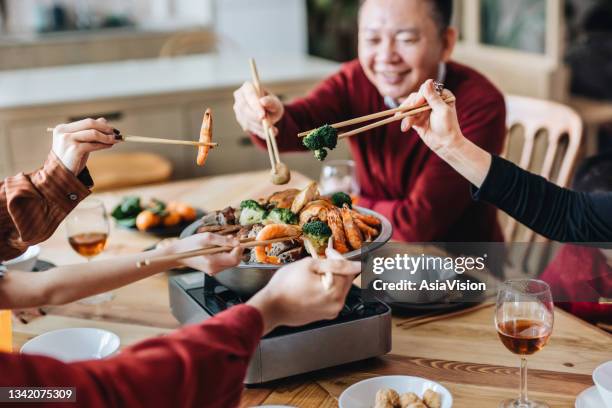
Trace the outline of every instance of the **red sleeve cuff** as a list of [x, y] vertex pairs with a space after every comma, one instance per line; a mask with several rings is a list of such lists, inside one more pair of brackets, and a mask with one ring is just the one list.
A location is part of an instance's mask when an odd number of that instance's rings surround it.
[[245, 350], [251, 353], [255, 350], [263, 334], [264, 327], [263, 318], [259, 310], [249, 305], [244, 304], [235, 306], [215, 316], [214, 318], [217, 324], [225, 326], [230, 330], [235, 333], [236, 339], [240, 339]]

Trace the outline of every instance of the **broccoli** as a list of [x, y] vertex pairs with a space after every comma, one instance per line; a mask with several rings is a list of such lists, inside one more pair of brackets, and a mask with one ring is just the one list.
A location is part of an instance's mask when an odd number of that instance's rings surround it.
[[246, 200], [241, 202], [240, 206], [241, 210], [240, 214], [239, 223], [246, 226], [256, 224], [262, 222], [266, 215], [266, 211], [260, 204], [253, 200]]
[[328, 151], [324, 149], [318, 149], [320, 150], [315, 150], [314, 155], [316, 159], [320, 161], [324, 161], [326, 158], [328, 154]]
[[274, 208], [267, 215], [266, 219], [274, 223], [279, 224], [298, 224], [298, 216], [286, 208]]
[[334, 205], [340, 208], [343, 208], [344, 204], [347, 204], [349, 208], [352, 208], [352, 201], [351, 197], [347, 194], [343, 192], [336, 192], [338, 193], [334, 193], [331, 197], [331, 200]]
[[319, 150], [326, 148], [332, 150], [336, 148], [338, 139], [338, 133], [336, 129], [329, 125], [325, 125], [309, 133], [303, 140], [303, 144], [310, 150], [314, 151]]
[[313, 245], [315, 250], [319, 253], [325, 253], [325, 249], [327, 248], [328, 242], [332, 235], [332, 232], [329, 226], [325, 223], [321, 221], [314, 221], [305, 224], [302, 226], [302, 230], [304, 237], [310, 241]]

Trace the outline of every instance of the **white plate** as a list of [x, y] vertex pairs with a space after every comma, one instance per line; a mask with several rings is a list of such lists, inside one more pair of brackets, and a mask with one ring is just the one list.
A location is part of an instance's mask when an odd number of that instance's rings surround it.
[[581, 392], [577, 398], [575, 404], [575, 408], [601, 408], [605, 407], [604, 403], [595, 385]]
[[602, 364], [595, 369], [593, 373], [593, 380], [600, 395], [607, 408], [612, 408], [612, 360]]
[[25, 343], [21, 349], [21, 353], [26, 354], [45, 355], [66, 362], [73, 362], [77, 361], [102, 359], [113, 354], [119, 349], [120, 341], [118, 336], [111, 332], [105, 330], [94, 328], [71, 328], [51, 331], [38, 336]]
[[364, 380], [353, 385], [346, 389], [341, 395], [339, 401], [340, 408], [370, 408], [374, 405], [376, 393], [381, 389], [386, 388], [393, 389], [400, 394], [408, 392], [412, 392], [421, 397], [426, 390], [431, 389], [441, 395], [442, 404], [442, 408], [451, 408], [453, 401], [452, 397], [449, 391], [439, 383], [424, 378], [408, 376], [382, 376]]
[[38, 245], [34, 245], [27, 248], [27, 250], [23, 254], [16, 258], [7, 261], [2, 263], [7, 267], [8, 270], [12, 270], [29, 272], [33, 270], [37, 260], [40, 253], [40, 248]]

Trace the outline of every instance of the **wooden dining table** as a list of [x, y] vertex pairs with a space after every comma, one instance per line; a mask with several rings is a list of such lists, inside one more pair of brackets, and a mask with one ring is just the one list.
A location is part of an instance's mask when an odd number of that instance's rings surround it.
[[[341, 393], [349, 386], [366, 378], [385, 375], [404, 375], [424, 377], [441, 383], [453, 394], [455, 408], [495, 408], [500, 400], [517, 396], [519, 386], [518, 357], [507, 350], [499, 341], [493, 322], [494, 304], [489, 304], [471, 312], [415, 326], [407, 322], [412, 316], [394, 316], [392, 324], [392, 351], [384, 356], [244, 389], [241, 407], [264, 405], [286, 405], [298, 407], [336, 407]], [[97, 305], [74, 303], [62, 306], [45, 308], [46, 315], [34, 318], [26, 324], [17, 321], [14, 326], [14, 346], [17, 351], [29, 339], [51, 330], [72, 327], [95, 327], [109, 330], [120, 336], [122, 348], [147, 338], [162, 335], [180, 327], [179, 322], [170, 313], [168, 291], [168, 273], [162, 273], [115, 290], [113, 301]], [[599, 364], [612, 359], [612, 336], [601, 330], [556, 308], [553, 334], [546, 348], [529, 358], [529, 392], [531, 397], [548, 402], [551, 407], [573, 407], [578, 393], [593, 385], [591, 374]], [[269, 183], [269, 173], [264, 171], [202, 178], [97, 194], [92, 197], [103, 201], [109, 211], [125, 196], [132, 195], [163, 200], [180, 200], [204, 210], [221, 209], [229, 205], [237, 205], [242, 199], [264, 197], [280, 188]], [[107, 247], [99, 259], [109, 258], [117, 255], [142, 251], [156, 244], [160, 238], [136, 231], [123, 229], [113, 225]], [[65, 229], [62, 225], [49, 240], [42, 244], [41, 259], [58, 264], [85, 262], [68, 245]], [[304, 187], [310, 180], [295, 172], [289, 187]]]

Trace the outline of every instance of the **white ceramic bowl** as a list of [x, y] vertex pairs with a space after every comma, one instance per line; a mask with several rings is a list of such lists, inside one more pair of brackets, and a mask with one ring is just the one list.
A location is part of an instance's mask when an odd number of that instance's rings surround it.
[[593, 373], [593, 380], [601, 397], [605, 404], [606, 408], [612, 408], [612, 361], [609, 361], [601, 365], [596, 368]]
[[22, 255], [18, 257], [2, 263], [8, 270], [12, 270], [29, 272], [33, 270], [35, 266], [39, 256], [40, 252], [40, 248], [37, 244], [29, 247]]
[[119, 337], [115, 334], [105, 330], [94, 328], [67, 328], [48, 332], [38, 336], [25, 343], [21, 349], [21, 353], [28, 354], [45, 355], [66, 362], [103, 359], [112, 355], [119, 349], [120, 341]]
[[442, 408], [451, 408], [453, 403], [452, 397], [449, 391], [439, 383], [424, 378], [408, 376], [382, 376], [364, 380], [353, 385], [346, 389], [340, 396], [339, 403], [339, 408], [370, 408], [374, 405], [376, 394], [380, 389], [388, 388], [393, 389], [400, 394], [412, 392], [422, 397], [424, 392], [429, 389], [433, 390], [441, 395]]

